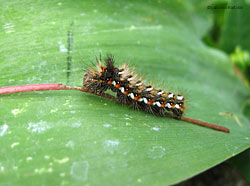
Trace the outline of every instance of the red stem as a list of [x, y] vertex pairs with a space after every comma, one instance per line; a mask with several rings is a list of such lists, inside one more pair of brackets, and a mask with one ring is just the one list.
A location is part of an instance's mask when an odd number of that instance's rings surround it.
[[22, 92], [38, 91], [55, 90], [68, 90], [69, 88], [61, 84], [33, 84], [31, 85], [14, 86], [8, 87], [4, 87], [0, 88], [0, 94], [6, 94]]
[[181, 120], [183, 120], [187, 122], [203, 126], [209, 128], [220, 131], [227, 133], [231, 132], [230, 131], [229, 129], [224, 127], [209, 123], [208, 123], [198, 120], [185, 117], [183, 117], [182, 115]]
[[61, 84], [34, 84], [30, 85], [13, 86], [9, 87], [1, 87], [0, 90], [0, 94], [8, 94], [22, 92], [39, 91], [57, 90], [75, 90], [84, 92], [107, 98], [107, 99], [116, 100], [113, 96], [110, 95], [105, 93], [101, 94], [102, 95], [89, 91], [90, 90], [83, 88], [85, 87], [71, 87]]
[[[105, 93], [101, 94], [96, 93], [92, 92], [87, 89], [83, 87], [71, 87], [61, 84], [34, 84], [30, 85], [14, 86], [8, 87], [4, 87], [0, 88], [0, 94], [8, 94], [22, 92], [38, 91], [57, 90], [75, 90], [84, 92], [107, 98], [107, 99], [114, 100], [116, 101], [117, 99], [113, 96]], [[224, 127], [213, 124], [208, 123], [198, 120], [185, 117], [181, 117], [181, 120], [191, 123], [203, 126], [209, 128], [227, 133], [231, 132], [230, 131], [230, 130]]]

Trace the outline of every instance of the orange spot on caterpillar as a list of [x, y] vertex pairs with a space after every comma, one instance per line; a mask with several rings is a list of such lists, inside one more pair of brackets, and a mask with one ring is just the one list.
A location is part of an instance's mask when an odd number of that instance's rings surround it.
[[138, 101], [140, 98], [140, 96], [136, 96], [135, 95], [134, 100]]
[[107, 70], [107, 67], [103, 67], [103, 65], [101, 68], [102, 70], [103, 73], [106, 68]]
[[112, 80], [111, 78], [108, 82], [108, 84], [112, 84]]
[[116, 84], [115, 86], [116, 88], [120, 88], [122, 86], [120, 84]]
[[149, 100], [148, 103], [150, 105], [152, 105], [154, 102], [154, 100]]
[[124, 91], [124, 94], [127, 95], [128, 95], [129, 91]]

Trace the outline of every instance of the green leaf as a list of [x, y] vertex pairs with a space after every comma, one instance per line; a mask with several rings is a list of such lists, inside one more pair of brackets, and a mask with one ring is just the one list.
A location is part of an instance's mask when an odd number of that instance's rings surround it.
[[[233, 74], [228, 56], [218, 50], [211, 49], [202, 43], [201, 38], [211, 25], [211, 17], [204, 11], [205, 7], [194, 1], [190, 2], [177, 1], [161, 2], [128, 1], [124, 2], [110, 1], [106, 2], [100, 1], [42, 1], [32, 2], [7, 1], [1, 3], [1, 18], [0, 45], [1, 77], [0, 86], [6, 86], [45, 83], [66, 83], [67, 63], [67, 32], [73, 30], [74, 40], [72, 70], [69, 84], [77, 86], [82, 84], [84, 67], [94, 61], [96, 55], [110, 53], [115, 55], [117, 64], [121, 64], [125, 61], [135, 67], [140, 74], [147, 74], [146, 81], [164, 82], [167, 89], [184, 94], [187, 99], [187, 107], [185, 116], [225, 126], [231, 129], [230, 134], [220, 132], [172, 119], [153, 116], [96, 96], [74, 91], [55, 91], [22, 93], [0, 96], [0, 185], [139, 185], [167, 185], [177, 183], [197, 174], [241, 152], [250, 147], [250, 122], [242, 113], [241, 107], [249, 97], [249, 92]], [[238, 125], [234, 117], [227, 116], [229, 112], [235, 115], [243, 126]]]
[[240, 46], [243, 50], [250, 50], [250, 44], [249, 46], [250, 40], [250, 35], [249, 37], [250, 27], [249, 23], [250, 15], [250, 2], [247, 0], [232, 0], [229, 4], [229, 6], [235, 7], [239, 7], [235, 9], [227, 9], [226, 12], [225, 16], [226, 18], [226, 22], [224, 28], [222, 32], [220, 43], [220, 48], [229, 53], [231, 53], [235, 50], [236, 46]]

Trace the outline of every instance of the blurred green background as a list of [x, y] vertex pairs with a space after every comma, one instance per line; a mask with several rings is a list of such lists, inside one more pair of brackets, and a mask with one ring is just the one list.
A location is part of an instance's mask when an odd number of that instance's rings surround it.
[[[249, 180], [250, 154], [247, 150], [250, 146], [250, 132], [249, 54], [250, 44], [248, 19], [250, 18], [249, 1], [238, 0], [228, 1], [209, 0], [173, 1], [116, 1], [112, 0], [104, 1], [66, 1], [33, 1], [25, 0], [23, 1], [0, 1], [0, 47], [0, 87], [8, 86], [43, 83], [62, 83], [77, 86], [82, 84], [84, 69], [101, 53], [104, 57], [108, 52], [114, 55], [118, 66], [125, 62], [134, 67], [139, 74], [146, 75], [145, 80], [165, 89], [181, 93], [187, 98], [187, 108], [184, 116], [222, 125], [229, 128], [231, 133], [227, 134], [168, 118], [159, 118], [130, 108], [99, 97], [79, 92], [65, 91], [31, 92], [0, 96], [0, 185], [108, 185], [169, 185], [181, 182], [229, 159], [229, 163], [234, 166]], [[72, 61], [69, 78], [67, 75], [69, 48], [68, 36], [71, 32]], [[239, 8], [215, 8], [231, 5]]]

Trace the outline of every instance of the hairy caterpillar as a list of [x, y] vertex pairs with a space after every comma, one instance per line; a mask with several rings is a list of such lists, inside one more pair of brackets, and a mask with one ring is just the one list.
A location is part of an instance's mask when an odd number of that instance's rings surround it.
[[[50, 84], [43, 84], [21, 85], [6, 87], [0, 87], [0, 94], [8, 94], [20, 92], [40, 91], [55, 90], [75, 90], [104, 97], [105, 98], [129, 105], [136, 109], [140, 109], [159, 116], [168, 116], [185, 121], [191, 123], [209, 128], [227, 133], [231, 132], [228, 128], [210, 123], [198, 120], [185, 117], [183, 115], [185, 108], [184, 101], [184, 97], [181, 95], [176, 95], [170, 92], [166, 92], [160, 89], [156, 89], [150, 85], [145, 85], [141, 78], [133, 71], [129, 69], [127, 65], [123, 65], [120, 69], [114, 66], [114, 58], [110, 55], [108, 55], [105, 61], [105, 67], [103, 64], [101, 57], [97, 62], [96, 66], [87, 69], [85, 73], [84, 78], [83, 86], [77, 87], [67, 86], [63, 84], [58, 84], [54, 83]], [[109, 89], [117, 94], [117, 98], [104, 92]]]
[[182, 115], [185, 109], [184, 101], [184, 97], [182, 95], [176, 94], [159, 89], [157, 89], [150, 85], [145, 85], [141, 78], [133, 71], [129, 69], [128, 65], [124, 64], [121, 68], [115, 66], [114, 58], [112, 55], [108, 55], [104, 62], [102, 61], [101, 56], [97, 62], [96, 66], [88, 69], [85, 73], [84, 78], [84, 87], [96, 93], [102, 94], [109, 89], [116, 93], [118, 101], [122, 103], [127, 104], [131, 106], [135, 109], [139, 109], [157, 115], [162, 116], [171, 115], [176, 118], [181, 118]]

